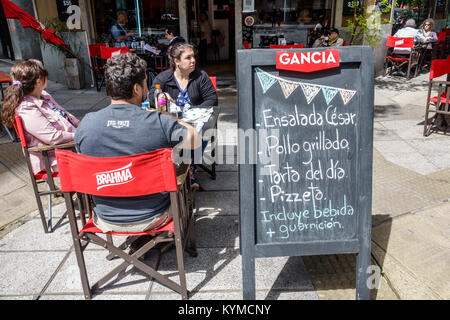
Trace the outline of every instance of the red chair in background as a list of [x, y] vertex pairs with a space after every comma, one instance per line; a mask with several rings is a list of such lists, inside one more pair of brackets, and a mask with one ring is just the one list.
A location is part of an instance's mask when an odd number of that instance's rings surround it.
[[[386, 48], [387, 46], [384, 65], [385, 69], [385, 75], [389, 75], [395, 72], [399, 72], [403, 74], [402, 68], [407, 65], [407, 71], [406, 76], [409, 81], [411, 70], [415, 66], [415, 72], [414, 76], [416, 76], [419, 68], [420, 56], [420, 52], [414, 49], [414, 37], [403, 37], [405, 38], [389, 36], [387, 37]], [[409, 54], [399, 54], [394, 51], [399, 48], [403, 49], [408, 48], [410, 49]], [[391, 69], [388, 71], [389, 67]]]
[[[97, 290], [128, 267], [132, 265], [163, 285], [181, 294], [183, 299], [188, 299], [183, 254], [185, 250], [193, 256], [197, 255], [195, 242], [194, 225], [194, 215], [189, 203], [192, 199], [187, 199], [190, 187], [189, 170], [189, 165], [185, 165], [181, 175], [177, 176], [174, 164], [172, 160], [172, 149], [161, 149], [155, 151], [136, 155], [107, 158], [92, 157], [63, 150], [56, 150], [56, 156], [60, 173], [61, 189], [63, 191], [68, 213], [71, 231], [85, 298], [91, 299], [93, 291]], [[82, 193], [85, 199], [90, 195], [109, 197], [134, 197], [163, 192], [169, 192], [171, 205], [169, 209], [171, 221], [158, 229], [149, 231], [132, 233], [116, 232], [104, 232], [95, 226], [91, 218], [87, 223], [82, 222], [81, 229], [75, 215], [73, 201], [71, 196], [73, 192]], [[122, 263], [92, 286], [89, 283], [86, 267], [84, 251], [92, 243], [107, 249], [113, 256], [123, 259]], [[179, 283], [175, 282], [138, 259], [159, 243], [175, 244], [179, 279]], [[124, 250], [141, 235], [153, 235], [143, 246], [131, 255]], [[113, 244], [112, 235], [129, 237], [119, 246]], [[107, 175], [112, 179], [121, 179], [121, 183], [115, 183], [108, 180]], [[107, 234], [106, 240], [97, 234]], [[91, 207], [86, 205], [90, 213]]]
[[347, 46], [347, 42], [344, 40], [343, 42], [343, 46]]
[[216, 91], [217, 91], [216, 77], [209, 77], [209, 78], [211, 81]]
[[121, 47], [117, 48], [113, 47], [100, 47], [101, 59], [106, 60], [121, 54], [124, 54], [129, 52], [129, 48], [127, 47]]
[[[36, 199], [39, 212], [45, 233], [48, 233], [52, 231], [52, 196], [63, 195], [60, 189], [56, 187], [54, 178], [59, 177], [59, 173], [52, 171], [49, 161], [49, 152], [52, 152], [57, 149], [74, 149], [74, 142], [58, 145], [46, 145], [35, 147], [28, 147], [21, 117], [19, 116], [15, 116], [15, 121], [14, 126], [16, 131], [19, 136], [21, 143], [23, 152], [26, 159], [28, 169], [30, 176], [31, 182]], [[34, 175], [30, 160], [30, 152], [37, 152], [41, 153], [44, 160], [44, 164], [46, 169]], [[48, 200], [47, 219], [45, 215], [41, 198], [44, 196], [48, 196]], [[38, 184], [42, 183], [46, 183], [47, 185], [48, 191], [39, 191]]]
[[101, 47], [106, 47], [106, 43], [101, 43], [97, 44], [93, 44], [89, 45], [89, 52], [94, 73], [94, 79], [97, 90], [98, 91], [100, 91], [102, 86], [103, 86], [104, 81], [103, 70], [104, 62], [101, 58]]
[[249, 43], [245, 40], [243, 41], [243, 45], [245, 49], [251, 49], [251, 47]]
[[291, 45], [280, 45], [270, 44], [270, 49], [278, 49], [285, 48], [283, 49], [300, 48], [304, 48], [304, 45], [303, 44]]
[[[433, 128], [437, 130], [439, 126], [444, 128], [446, 123], [448, 130], [450, 124], [445, 121], [445, 116], [450, 116], [449, 106], [450, 94], [450, 81], [439, 81], [433, 79], [450, 74], [450, 56], [446, 59], [436, 59], [432, 61], [430, 72], [428, 94], [425, 114], [424, 129], [423, 135], [427, 136], [432, 132]], [[438, 85], [436, 96], [431, 97], [433, 85]], [[434, 113], [432, 119], [427, 118], [430, 112]], [[430, 109], [431, 103], [434, 107], [434, 109]], [[437, 123], [438, 119], [441, 123]]]

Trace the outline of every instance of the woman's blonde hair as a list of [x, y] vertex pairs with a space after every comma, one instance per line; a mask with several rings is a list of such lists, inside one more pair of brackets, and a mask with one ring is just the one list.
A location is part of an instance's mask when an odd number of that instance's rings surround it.
[[433, 19], [429, 18], [428, 18], [424, 20], [421, 26], [421, 29], [424, 29], [426, 23], [430, 23], [431, 27], [430, 31], [431, 30], [434, 30], [435, 26], [435, 23]]
[[48, 76], [48, 72], [45, 70], [41, 61], [33, 59], [27, 59], [15, 64], [11, 69], [11, 76], [14, 81], [20, 82], [9, 86], [6, 90], [2, 106], [2, 122], [8, 127], [12, 127], [14, 123], [15, 110], [23, 100], [24, 97], [34, 91], [37, 79], [45, 80]]

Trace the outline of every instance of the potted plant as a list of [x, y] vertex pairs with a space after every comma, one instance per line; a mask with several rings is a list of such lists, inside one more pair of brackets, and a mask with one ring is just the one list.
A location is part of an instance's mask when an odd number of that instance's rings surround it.
[[[83, 65], [85, 62], [78, 56], [82, 45], [76, 41], [75, 37], [70, 36], [76, 31], [69, 30], [64, 22], [63, 24], [58, 18], [53, 18], [51, 19], [47, 19], [44, 23], [46, 27], [55, 31], [68, 46], [68, 48], [52, 45], [50, 44], [52, 50], [63, 56], [63, 69], [68, 89], [80, 89], [84, 88], [85, 84]], [[48, 45], [41, 35], [41, 40], [45, 48]]]

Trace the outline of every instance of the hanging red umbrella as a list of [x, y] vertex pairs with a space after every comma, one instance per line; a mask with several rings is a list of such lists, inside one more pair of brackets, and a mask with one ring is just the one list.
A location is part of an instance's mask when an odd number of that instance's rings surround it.
[[6, 18], [11, 19], [15, 19], [19, 20], [24, 28], [30, 28], [40, 33], [44, 38], [47, 43], [52, 44], [56, 46], [60, 46], [68, 48], [67, 44], [52, 30], [48, 29], [40, 22], [11, 1], [7, 0], [1, 0], [4, 11]]

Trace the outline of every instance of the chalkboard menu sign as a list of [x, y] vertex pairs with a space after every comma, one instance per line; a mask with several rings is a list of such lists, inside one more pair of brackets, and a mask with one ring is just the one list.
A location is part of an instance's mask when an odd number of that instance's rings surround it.
[[79, 5], [79, 1], [77, 0], [57, 0], [56, 3], [57, 4], [58, 16], [59, 20], [65, 23], [70, 15], [71, 14], [67, 13], [67, 9], [71, 6], [74, 5], [78, 6]]
[[[358, 253], [357, 299], [368, 299], [369, 293], [365, 281], [367, 268], [370, 262], [371, 198], [372, 168], [374, 83], [374, 62], [373, 50], [369, 47], [352, 46], [332, 49], [262, 50], [238, 50], [239, 118], [239, 130], [245, 134], [239, 135], [239, 151], [256, 153], [239, 159], [254, 159], [253, 163], [240, 163], [240, 206], [241, 250], [243, 259], [244, 299], [254, 299], [254, 257], [315, 255], [320, 254]], [[244, 148], [250, 136], [255, 137], [253, 148]]]

